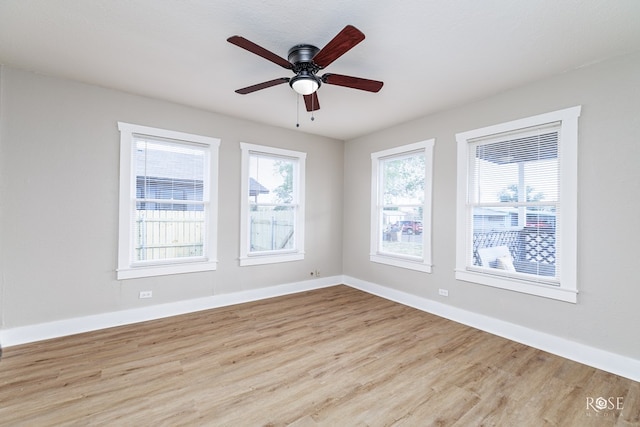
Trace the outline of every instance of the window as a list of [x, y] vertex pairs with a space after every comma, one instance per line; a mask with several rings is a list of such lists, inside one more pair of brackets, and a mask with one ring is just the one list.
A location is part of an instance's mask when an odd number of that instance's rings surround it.
[[304, 199], [306, 154], [299, 152], [245, 143], [241, 143], [242, 157], [242, 177], [240, 265], [244, 266], [300, 260], [304, 259]]
[[431, 214], [432, 164], [434, 139], [377, 152], [371, 154], [372, 162], [371, 250], [370, 261], [431, 273]]
[[121, 137], [119, 253], [117, 279], [123, 279], [211, 270], [216, 270], [217, 202], [217, 176], [219, 139], [118, 122]]
[[576, 274], [577, 244], [577, 143], [578, 121], [580, 106], [457, 134], [458, 154], [458, 185], [456, 278], [477, 283], [575, 303], [577, 291]]

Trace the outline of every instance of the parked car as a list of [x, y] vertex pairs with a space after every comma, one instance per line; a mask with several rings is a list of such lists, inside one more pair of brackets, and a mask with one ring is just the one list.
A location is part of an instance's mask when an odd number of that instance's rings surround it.
[[423, 230], [423, 226], [421, 222], [419, 221], [399, 221], [398, 224], [404, 234], [421, 234]]

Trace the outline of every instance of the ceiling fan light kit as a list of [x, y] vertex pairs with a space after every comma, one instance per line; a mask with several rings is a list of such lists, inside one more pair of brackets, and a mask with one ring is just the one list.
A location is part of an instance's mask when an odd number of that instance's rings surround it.
[[291, 79], [289, 83], [292, 89], [301, 95], [309, 95], [317, 91], [320, 86], [320, 80], [314, 75], [306, 73], [300, 73]]
[[307, 44], [299, 44], [289, 49], [287, 59], [283, 58], [252, 42], [240, 36], [231, 36], [227, 41], [266, 59], [284, 68], [292, 70], [295, 76], [291, 78], [279, 78], [236, 90], [240, 94], [246, 94], [287, 82], [293, 90], [304, 97], [307, 110], [311, 112], [319, 109], [317, 91], [323, 83], [372, 92], [377, 92], [383, 87], [383, 82], [356, 77], [334, 74], [326, 74], [320, 77], [316, 74], [366, 38], [364, 34], [353, 26], [348, 25], [337, 34], [324, 48], [320, 49], [315, 46]]
[[315, 92], [321, 86], [320, 79], [315, 75], [319, 69], [313, 61], [314, 56], [320, 51], [316, 46], [305, 44], [300, 44], [291, 48], [288, 53], [288, 60], [292, 65], [292, 70], [296, 75], [289, 82], [291, 88], [299, 94], [304, 95], [309, 95]]

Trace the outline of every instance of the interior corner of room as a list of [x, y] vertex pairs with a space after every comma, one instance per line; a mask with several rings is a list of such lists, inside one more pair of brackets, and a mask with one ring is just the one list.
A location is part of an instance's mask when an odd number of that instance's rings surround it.
[[[403, 74], [376, 73], [374, 49], [350, 52], [353, 62], [372, 61], [363, 76], [385, 80], [380, 93], [341, 92], [340, 78], [316, 84], [321, 104], [307, 110], [287, 84], [241, 96], [232, 91], [253, 81], [260, 60], [221, 39], [215, 49], [239, 68], [229, 84], [222, 79], [209, 81], [213, 89], [184, 82], [184, 95], [153, 96], [154, 73], [147, 77], [150, 85], [138, 88], [88, 82], [82, 75], [109, 62], [79, 63], [75, 74], [56, 75], [54, 66], [40, 73], [37, 64], [15, 55], [0, 67], [0, 357], [6, 358], [12, 347], [48, 339], [344, 285], [636, 381], [640, 381], [640, 344], [636, 331], [640, 318], [636, 239], [640, 239], [637, 191], [640, 187], [640, 102], [640, 47], [574, 67], [542, 75], [527, 71], [490, 94], [477, 92], [469, 100], [458, 93], [491, 78], [480, 74], [476, 81], [429, 86], [433, 92], [449, 91], [454, 101], [426, 110], [407, 111], [386, 96]], [[575, 265], [569, 265], [577, 288], [565, 300], [468, 281], [478, 271], [503, 277], [508, 269], [523, 274], [507, 243], [491, 245], [491, 259], [460, 275], [459, 238], [458, 134], [580, 105], [576, 159], [577, 193], [570, 196], [577, 206]], [[122, 240], [120, 122], [208, 137], [219, 142], [216, 187], [216, 257], [198, 271], [149, 275], [119, 271], [119, 244]], [[385, 227], [379, 243], [387, 249], [398, 240], [415, 241], [429, 229], [428, 261], [407, 256], [400, 261], [375, 252], [372, 234], [372, 155], [383, 160], [401, 145], [411, 153], [425, 149], [430, 164], [430, 211], [422, 225], [403, 217]], [[290, 196], [304, 206], [304, 217], [297, 217], [305, 234], [298, 252], [286, 254], [288, 246], [266, 249], [264, 255], [252, 253], [244, 228], [268, 183], [247, 180], [241, 183], [251, 158], [284, 159], [294, 172], [304, 167], [303, 196]], [[377, 109], [402, 109], [402, 115], [355, 129], [342, 122], [350, 98], [355, 106], [347, 112], [359, 121], [358, 107], [379, 102]], [[236, 97], [225, 112], [188, 100], [199, 91], [229, 92]], [[150, 66], [182, 72], [184, 64], [197, 64], [194, 53], [174, 51], [182, 65], [157, 62], [149, 55]], [[361, 72], [346, 55], [331, 65], [332, 72], [340, 73], [342, 60], [347, 74]], [[528, 217], [493, 211], [491, 221], [528, 221]], [[359, 25], [368, 34], [361, 47], [377, 44], [376, 32]], [[255, 28], [245, 36], [267, 41], [270, 32]], [[336, 25], [315, 43], [325, 44], [345, 25]], [[211, 46], [192, 33], [190, 41], [197, 46]], [[535, 227], [548, 226], [540, 208]], [[133, 75], [146, 68], [134, 63]], [[152, 51], [147, 38], [137, 40]], [[281, 35], [271, 34], [277, 47]], [[504, 256], [508, 267], [497, 267]], [[281, 249], [285, 257], [270, 257]], [[452, 79], [460, 70], [448, 69]], [[424, 215], [421, 206], [409, 206]], [[414, 89], [427, 99], [422, 87]]]

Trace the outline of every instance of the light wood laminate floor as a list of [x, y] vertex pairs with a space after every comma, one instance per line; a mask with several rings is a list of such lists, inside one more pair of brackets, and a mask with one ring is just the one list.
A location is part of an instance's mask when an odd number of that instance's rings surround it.
[[[344, 286], [335, 287], [7, 348], [0, 363], [0, 425], [48, 426], [79, 425], [139, 426], [182, 425], [229, 426], [419, 426], [439, 425], [470, 426], [565, 426], [640, 425], [640, 383], [635, 382]], [[622, 408], [597, 410], [597, 398], [621, 398]]]

